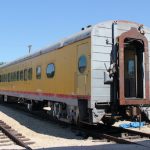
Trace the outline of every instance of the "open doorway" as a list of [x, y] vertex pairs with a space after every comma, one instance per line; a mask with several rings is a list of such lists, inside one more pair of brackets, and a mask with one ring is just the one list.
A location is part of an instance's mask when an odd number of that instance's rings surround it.
[[144, 76], [143, 59], [144, 45], [142, 40], [139, 40], [130, 38], [126, 38], [124, 41], [124, 76], [124, 80], [125, 98], [143, 98], [144, 89], [142, 88], [144, 87], [143, 84]]

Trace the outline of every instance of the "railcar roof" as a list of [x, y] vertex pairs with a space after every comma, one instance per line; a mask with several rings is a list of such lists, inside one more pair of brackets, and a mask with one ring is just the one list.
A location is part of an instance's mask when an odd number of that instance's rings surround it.
[[65, 38], [54, 44], [44, 48], [40, 49], [36, 52], [32, 54], [27, 55], [24, 57], [18, 59], [14, 61], [8, 63], [1, 66], [0, 67], [0, 68], [4, 68], [4, 67], [12, 65], [26, 60], [30, 59], [34, 57], [36, 57], [42, 54], [48, 53], [49, 52], [60, 48], [75, 42], [89, 37], [91, 36], [91, 32], [93, 27], [88, 27], [90, 28], [87, 28], [69, 37]]
[[[1, 68], [2, 68], [18, 63], [32, 58], [35, 57], [39, 56], [39, 55], [47, 53], [54, 50], [58, 49], [62, 47], [83, 39], [87, 38], [91, 36], [92, 29], [96, 26], [102, 26], [109, 25], [109, 27], [111, 27], [110, 24], [112, 24], [113, 20], [109, 20], [109, 21], [102, 22], [91, 27], [87, 28], [86, 28], [83, 30], [69, 37], [63, 39], [56, 43], [45, 48], [40, 49], [36, 52], [32, 54], [27, 55], [24, 57], [17, 59], [16, 60], [9, 63], [5, 64], [1, 66], [0, 67]], [[140, 25], [140, 24], [133, 22], [119, 20], [116, 22], [129, 23], [139, 25]]]

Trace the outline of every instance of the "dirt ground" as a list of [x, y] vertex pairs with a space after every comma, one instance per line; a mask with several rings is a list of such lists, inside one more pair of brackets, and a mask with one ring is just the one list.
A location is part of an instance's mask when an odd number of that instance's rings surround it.
[[[53, 123], [33, 118], [32, 116], [29, 116], [19, 112], [13, 109], [3, 106], [0, 105], [0, 119], [2, 120], [18, 131], [18, 132], [31, 139], [31, 141], [36, 142], [30, 146], [33, 147], [31, 148], [38, 150], [43, 150], [41, 149], [48, 150], [102, 150], [100, 149], [107, 150], [120, 150], [118, 149], [127, 150], [134, 150], [132, 149], [141, 150], [149, 150], [150, 148], [150, 140], [145, 140], [138, 143], [141, 143], [145, 145], [145, 147], [138, 145], [120, 144], [116, 144], [112, 142], [103, 142], [99, 140], [92, 140], [91, 138], [85, 139], [81, 137], [76, 135], [75, 131], [71, 130], [70, 127], [66, 127]], [[146, 132], [150, 132], [150, 128], [148, 127], [143, 127], [141, 130]], [[10, 147], [0, 147], [0, 149], [14, 149], [16, 148]], [[119, 122], [114, 125], [119, 125]]]

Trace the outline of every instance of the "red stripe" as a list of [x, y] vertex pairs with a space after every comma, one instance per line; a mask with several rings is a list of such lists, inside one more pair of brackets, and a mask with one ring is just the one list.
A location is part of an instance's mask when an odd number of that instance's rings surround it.
[[70, 99], [68, 98], [77, 99], [85, 99], [90, 100], [90, 96], [88, 95], [72, 95], [60, 94], [46, 93], [33, 92], [23, 91], [16, 91], [4, 90], [0, 90], [0, 91], [5, 92], [11, 92], [19, 94], [26, 94], [40, 96], [47, 96], [54, 97], [63, 98]]

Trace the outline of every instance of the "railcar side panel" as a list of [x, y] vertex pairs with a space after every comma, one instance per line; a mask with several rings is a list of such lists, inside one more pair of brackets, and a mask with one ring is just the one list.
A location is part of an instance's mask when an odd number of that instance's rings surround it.
[[91, 60], [91, 103], [90, 107], [93, 108], [95, 107], [95, 103], [109, 103], [110, 101], [110, 85], [105, 85], [104, 82], [104, 71], [106, 70], [105, 65], [105, 63], [107, 67], [110, 63], [110, 60], [111, 46], [106, 44], [106, 39], [111, 39], [111, 29], [103, 26], [104, 27], [96, 27], [94, 31], [93, 29], [92, 36], [92, 41]]
[[[21, 62], [14, 65], [9, 66], [5, 68], [1, 68], [1, 74], [5, 73], [6, 74], [17, 71], [20, 71], [25, 69], [32, 68], [33, 71], [32, 76], [32, 80], [25, 80], [27, 81], [22, 80], [9, 82], [1, 82], [0, 84], [0, 88], [2, 95], [4, 92], [13, 96], [13, 95], [20, 96], [19, 95], [26, 98], [32, 98], [36, 97], [35, 99], [41, 100], [48, 99], [57, 100], [64, 99], [62, 100], [69, 99], [65, 101], [70, 104], [69, 100], [70, 98], [70, 101], [76, 100], [76, 106], [78, 97], [90, 97], [90, 49], [91, 51], [90, 42], [90, 38], [86, 39], [82, 40], [69, 45], [65, 46], [61, 48], [41, 55]], [[79, 56], [77, 56], [77, 48], [80, 44], [81, 45], [86, 43], [87, 44], [86, 49], [87, 47], [85, 54], [87, 57], [87, 65], [88, 63], [86, 70], [88, 71], [88, 75], [86, 80], [87, 84], [86, 90], [83, 94], [81, 90], [78, 94], [77, 90], [78, 86], [76, 83], [77, 81], [78, 62]], [[53, 63], [55, 67], [55, 73], [53, 78], [47, 78], [46, 71], [47, 65], [51, 63]], [[41, 66], [42, 70], [41, 79], [36, 79], [36, 68], [37, 66]], [[80, 52], [81, 54], [82, 56], [82, 52]], [[84, 80], [85, 82], [85, 79], [81, 79]], [[82, 51], [82, 49], [79, 50]]]
[[[126, 116], [127, 117], [137, 117], [142, 110], [150, 118], [150, 105], [140, 106], [142, 104], [150, 104], [150, 88], [149, 84], [150, 74], [150, 30], [144, 26], [133, 22], [123, 21], [110, 21], [101, 23], [78, 33], [57, 43], [50, 47], [40, 51], [30, 56], [0, 68], [0, 95], [7, 95], [34, 100], [37, 102], [47, 102], [47, 106], [52, 108], [49, 112], [55, 117], [62, 118], [70, 121], [74, 120], [75, 122], [82, 121], [88, 123], [99, 123], [101, 120], [106, 123], [113, 124], [118, 118]], [[21, 79], [13, 80], [14, 76], [17, 72], [26, 74], [26, 69], [28, 69], [32, 67], [32, 79], [26, 81], [26, 76]], [[47, 76], [47, 68], [50, 64], [52, 67], [53, 70], [54, 68], [53, 77]], [[41, 78], [37, 78], [37, 68], [41, 68]], [[4, 83], [1, 78], [8, 79]], [[10, 77], [11, 81], [8, 81]]]

